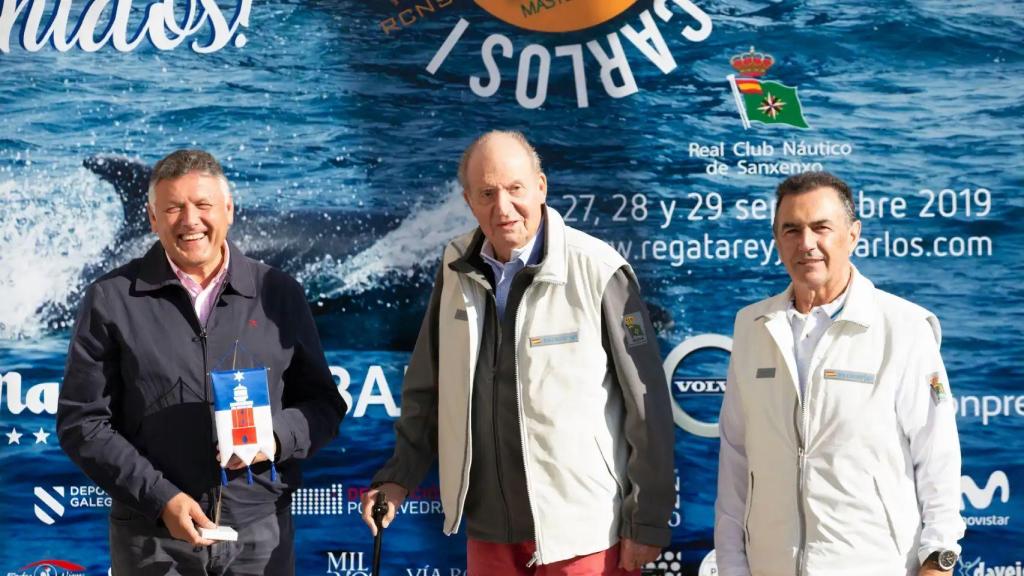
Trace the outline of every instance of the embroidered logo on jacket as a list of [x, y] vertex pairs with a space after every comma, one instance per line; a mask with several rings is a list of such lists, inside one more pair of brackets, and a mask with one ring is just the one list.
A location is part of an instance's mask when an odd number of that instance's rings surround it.
[[634, 347], [643, 345], [647, 343], [647, 337], [642, 316], [640, 312], [635, 312], [623, 316], [623, 324], [625, 331], [628, 347]]
[[941, 381], [939, 372], [934, 372], [928, 375], [928, 384], [930, 388], [933, 399], [936, 403], [942, 402], [948, 395], [948, 394], [945, 384]]

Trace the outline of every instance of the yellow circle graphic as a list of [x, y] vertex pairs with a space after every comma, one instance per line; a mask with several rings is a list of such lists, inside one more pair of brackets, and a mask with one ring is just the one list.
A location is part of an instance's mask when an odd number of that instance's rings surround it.
[[592, 27], [605, 22], [620, 14], [634, 4], [637, 0], [474, 0], [478, 5], [492, 15], [516, 27], [539, 32], [572, 32]]

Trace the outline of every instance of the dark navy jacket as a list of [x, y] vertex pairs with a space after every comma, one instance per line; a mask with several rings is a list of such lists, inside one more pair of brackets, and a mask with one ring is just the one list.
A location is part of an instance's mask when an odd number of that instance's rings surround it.
[[166, 502], [181, 490], [199, 501], [210, 517], [221, 474], [215, 456], [216, 439], [209, 371], [267, 366], [272, 417], [279, 448], [275, 461], [278, 475], [272, 482], [269, 462], [252, 466], [254, 482], [248, 485], [246, 471], [228, 472], [229, 485], [222, 490], [226, 517], [238, 525], [256, 519], [290, 503], [290, 494], [301, 482], [300, 462], [335, 437], [346, 407], [330, 374], [307, 301], [300, 285], [285, 273], [248, 258], [229, 242], [230, 260], [226, 281], [205, 326], [201, 326], [187, 293], [171, 269], [162, 247], [158, 242], [143, 256], [104, 276], [89, 287], [78, 314], [70, 346], [57, 414], [57, 428], [62, 448], [89, 477], [110, 494], [114, 502], [112, 514], [140, 514], [155, 524]]

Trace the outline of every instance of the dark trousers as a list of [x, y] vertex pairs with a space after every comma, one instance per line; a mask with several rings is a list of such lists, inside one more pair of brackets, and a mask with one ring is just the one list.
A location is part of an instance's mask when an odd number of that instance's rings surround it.
[[110, 545], [112, 576], [259, 576], [266, 575], [294, 576], [294, 528], [289, 507], [242, 526], [230, 526], [238, 532], [237, 542], [219, 542], [207, 547], [197, 547], [173, 538], [162, 524], [154, 525], [138, 514], [125, 512], [125, 508], [118, 506], [112, 510], [110, 518]]

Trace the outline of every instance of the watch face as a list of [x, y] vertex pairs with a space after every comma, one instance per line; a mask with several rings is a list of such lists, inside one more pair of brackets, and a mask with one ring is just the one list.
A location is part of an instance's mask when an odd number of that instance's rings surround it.
[[940, 552], [938, 559], [938, 564], [942, 570], [951, 570], [957, 562], [958, 556], [955, 552], [948, 550]]

